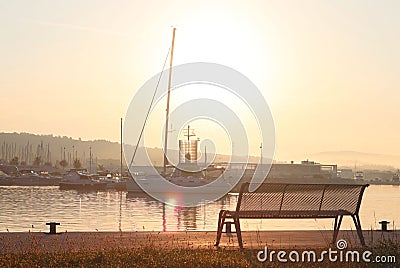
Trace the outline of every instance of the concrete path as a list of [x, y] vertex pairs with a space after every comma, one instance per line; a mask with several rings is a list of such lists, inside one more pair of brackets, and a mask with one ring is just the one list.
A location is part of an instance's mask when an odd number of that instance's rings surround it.
[[[184, 248], [192, 249], [205, 248], [214, 248], [216, 233], [215, 231], [189, 231], [187, 232], [71, 232], [52, 235], [38, 232], [22, 233], [0, 233], [0, 254], [15, 252], [20, 252], [37, 251], [44, 252], [65, 251], [81, 249], [101, 250], [118, 247], [129, 248], [137, 247]], [[299, 230], [297, 231], [254, 231], [242, 232], [244, 247], [247, 249], [263, 249], [266, 244], [269, 248], [282, 249], [292, 249], [301, 248], [316, 249], [334, 247], [336, 245], [330, 245], [333, 231], [307, 231]], [[385, 239], [391, 239], [400, 243], [400, 231], [385, 232], [375, 231], [364, 231], [365, 240], [369, 246]], [[342, 239], [346, 240], [348, 248], [359, 247], [360, 245], [356, 231], [347, 230], [339, 231], [338, 239]], [[220, 245], [221, 248], [238, 249], [236, 234], [223, 234]]]

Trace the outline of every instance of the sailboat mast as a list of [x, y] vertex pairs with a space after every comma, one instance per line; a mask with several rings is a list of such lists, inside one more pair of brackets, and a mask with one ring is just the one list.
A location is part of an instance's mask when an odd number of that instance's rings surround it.
[[120, 179], [122, 179], [123, 175], [123, 131], [122, 133], [123, 129], [123, 120], [121, 117], [120, 122]]
[[168, 83], [167, 103], [166, 114], [165, 133], [164, 153], [164, 162], [163, 171], [165, 175], [166, 173], [166, 167], [168, 163], [167, 154], [168, 134], [169, 111], [170, 95], [171, 84], [172, 74], [173, 52], [174, 54], [174, 44], [175, 34], [176, 28], [173, 28], [173, 33], [171, 49], [170, 62], [169, 78]]

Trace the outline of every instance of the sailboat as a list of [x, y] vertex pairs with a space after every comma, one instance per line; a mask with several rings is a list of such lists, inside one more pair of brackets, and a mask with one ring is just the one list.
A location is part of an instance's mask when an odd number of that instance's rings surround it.
[[[175, 185], [185, 187], [198, 187], [206, 185], [212, 180], [206, 179], [204, 175], [201, 171], [195, 172], [189, 172], [185, 170], [185, 163], [181, 163], [177, 166], [170, 165], [167, 156], [168, 133], [169, 131], [166, 126], [165, 132], [163, 166], [163, 170], [161, 173], [162, 177], [167, 181]], [[142, 188], [137, 184], [150, 186], [153, 192], [167, 192], [170, 190], [165, 188], [165, 185], [160, 185], [160, 177], [148, 175], [145, 170], [141, 171], [139, 167], [135, 168], [135, 172], [132, 172], [133, 179], [126, 181], [126, 187], [128, 192], [143, 192]], [[173, 58], [175, 34], [176, 28], [174, 28], [173, 31], [172, 43], [170, 57], [170, 64], [167, 96], [166, 115], [165, 125], [169, 126], [169, 109], [171, 90], [172, 64]], [[186, 159], [188, 160], [186, 164], [193, 164], [193, 160], [197, 160], [197, 157], [195, 158], [185, 155]], [[187, 143], [181, 143], [190, 145], [195, 140], [190, 140], [191, 135], [188, 129], [187, 138], [188, 138]], [[190, 150], [197, 152], [197, 142], [195, 147]], [[172, 166], [173, 171], [169, 172]]]

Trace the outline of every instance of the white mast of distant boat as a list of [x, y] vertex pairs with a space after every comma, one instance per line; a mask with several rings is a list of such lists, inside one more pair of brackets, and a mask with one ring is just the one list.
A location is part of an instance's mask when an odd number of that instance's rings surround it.
[[174, 45], [175, 34], [176, 28], [173, 28], [173, 32], [171, 49], [170, 60], [170, 65], [169, 76], [168, 85], [167, 102], [166, 113], [165, 132], [164, 151], [164, 157], [163, 172], [165, 176], [167, 168], [168, 163], [167, 152], [168, 136], [168, 132], [169, 112], [170, 94], [172, 75], [172, 65], [173, 61]]
[[123, 175], [123, 118], [121, 118], [120, 121], [120, 178], [122, 181]]

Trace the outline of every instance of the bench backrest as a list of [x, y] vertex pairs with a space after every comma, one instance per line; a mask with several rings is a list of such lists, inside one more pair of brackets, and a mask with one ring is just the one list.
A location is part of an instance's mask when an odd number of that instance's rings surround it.
[[269, 183], [263, 183], [255, 192], [249, 192], [249, 183], [244, 183], [241, 188], [236, 210], [239, 211], [305, 211], [344, 210], [354, 214], [358, 214], [363, 193], [368, 184], [363, 185], [335, 184], [291, 184]]

